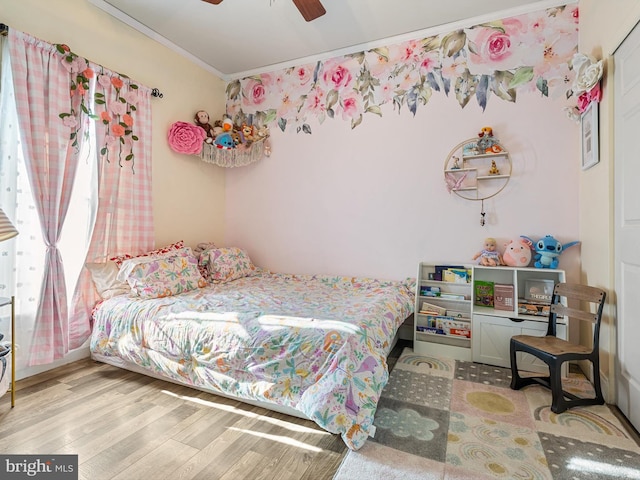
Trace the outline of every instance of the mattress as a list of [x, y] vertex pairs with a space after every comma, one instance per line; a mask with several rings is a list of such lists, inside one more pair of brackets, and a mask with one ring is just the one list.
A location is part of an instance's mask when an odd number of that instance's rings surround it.
[[94, 308], [91, 350], [95, 359], [134, 364], [153, 376], [237, 398], [262, 402], [295, 410], [330, 432], [340, 434], [349, 448], [358, 449], [363, 445], [370, 431], [379, 398], [388, 378], [386, 359], [398, 327], [413, 311], [413, 287], [409, 281], [383, 281], [369, 278], [294, 275], [260, 272], [258, 274], [164, 298], [150, 299], [125, 295], [106, 300]]

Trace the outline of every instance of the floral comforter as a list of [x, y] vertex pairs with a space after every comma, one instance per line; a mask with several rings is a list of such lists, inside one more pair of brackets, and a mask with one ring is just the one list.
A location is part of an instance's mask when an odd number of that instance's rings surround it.
[[101, 356], [116, 357], [183, 384], [210, 389], [246, 399], [265, 401], [294, 408], [330, 432], [340, 434], [349, 448], [358, 450], [366, 441], [382, 390], [388, 379], [386, 359], [397, 329], [413, 311], [414, 299], [410, 283], [360, 278], [292, 275], [261, 272], [256, 275], [166, 298], [150, 299], [122, 295], [105, 301], [95, 309], [90, 351]]

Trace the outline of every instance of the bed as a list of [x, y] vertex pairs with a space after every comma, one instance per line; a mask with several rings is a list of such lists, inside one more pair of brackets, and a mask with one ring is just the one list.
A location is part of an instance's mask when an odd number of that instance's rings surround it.
[[253, 267], [251, 274], [158, 298], [147, 298], [131, 294], [114, 296], [99, 303], [94, 310], [90, 348], [93, 359], [149, 375], [311, 419], [330, 433], [340, 434], [348, 447], [357, 450], [363, 445], [371, 431], [378, 400], [388, 378], [387, 357], [399, 327], [413, 311], [413, 290], [410, 281], [386, 281], [364, 278], [271, 273]]

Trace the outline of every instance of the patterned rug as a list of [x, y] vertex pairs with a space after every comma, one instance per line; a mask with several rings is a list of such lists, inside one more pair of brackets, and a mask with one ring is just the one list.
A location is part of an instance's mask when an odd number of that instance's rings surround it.
[[[607, 405], [573, 408], [559, 415], [550, 411], [551, 393], [541, 386], [532, 386], [516, 391], [510, 389], [510, 369], [448, 359], [419, 356], [407, 347], [397, 361], [380, 400], [375, 419], [376, 433], [361, 450], [348, 453], [334, 479], [343, 480], [356, 478], [468, 480], [497, 479], [567, 480], [582, 479], [640, 479], [640, 447]], [[593, 395], [592, 386], [581, 373], [570, 373], [564, 384], [565, 389], [577, 395]]]

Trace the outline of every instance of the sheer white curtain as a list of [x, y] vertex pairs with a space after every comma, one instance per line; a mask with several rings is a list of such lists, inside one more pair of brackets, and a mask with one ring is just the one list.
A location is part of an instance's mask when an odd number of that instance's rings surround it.
[[[39, 221], [27, 175], [20, 145], [18, 122], [16, 110], [7, 41], [6, 37], [0, 37], [2, 61], [0, 87], [0, 154], [0, 205], [19, 232], [18, 236], [0, 243], [0, 296], [16, 296], [16, 368], [20, 371], [26, 367], [35, 324], [35, 319], [42, 280], [45, 248], [41, 233]], [[10, 309], [3, 309], [0, 319], [0, 331], [8, 337]]]

